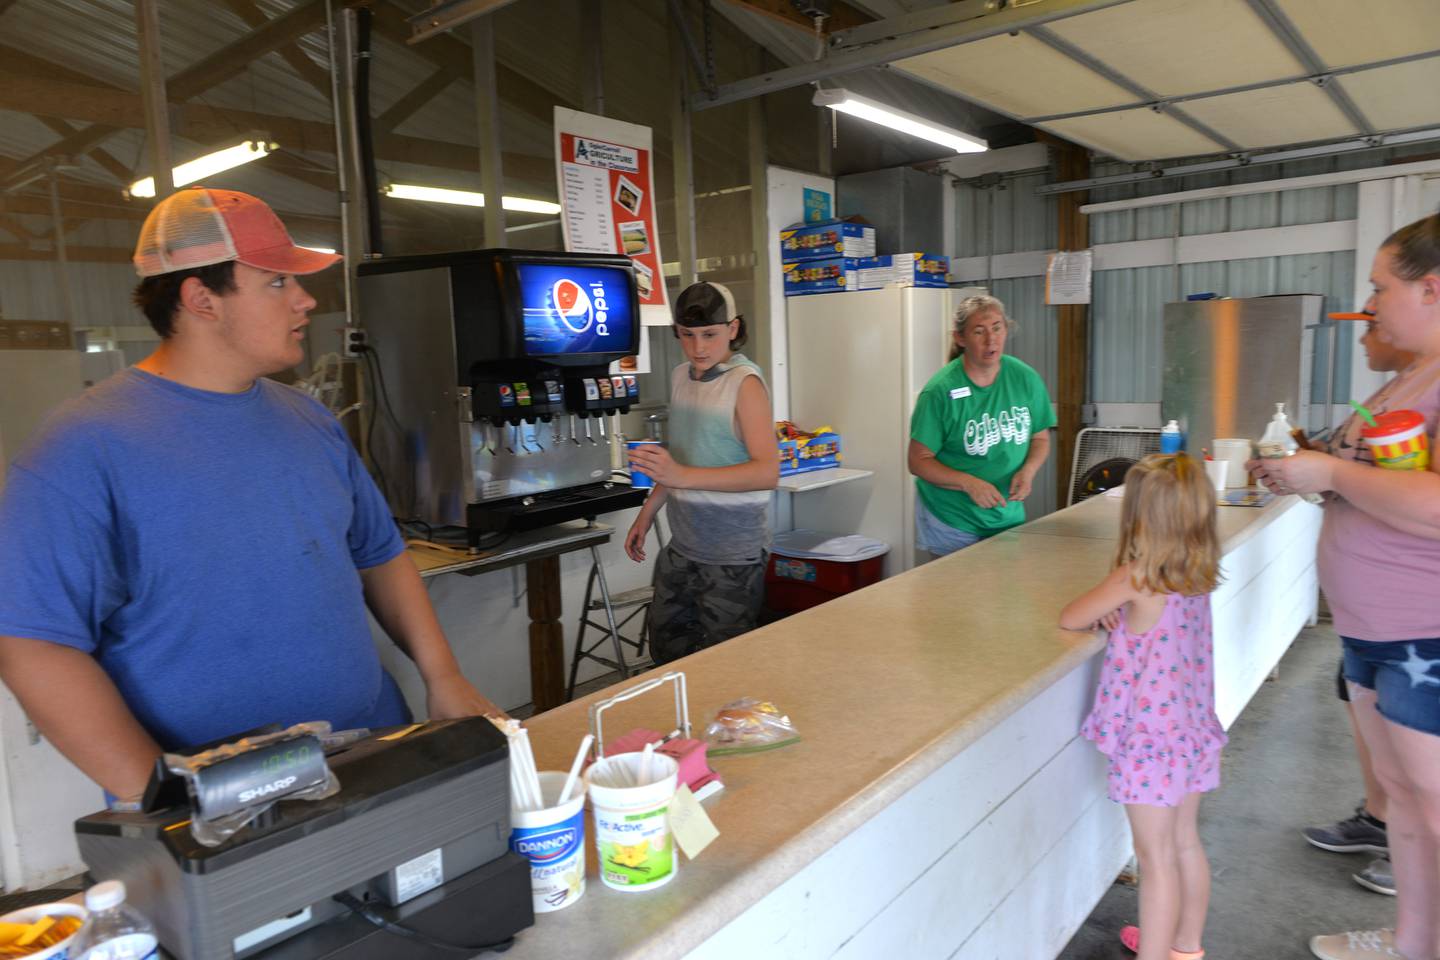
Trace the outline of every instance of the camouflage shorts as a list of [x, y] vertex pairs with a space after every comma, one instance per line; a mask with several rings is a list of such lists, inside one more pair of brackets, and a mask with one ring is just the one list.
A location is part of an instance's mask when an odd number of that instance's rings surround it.
[[766, 562], [735, 565], [703, 564], [690, 560], [667, 546], [659, 553], [654, 576], [654, 595], [650, 611], [650, 644], [655, 664], [666, 663], [754, 629], [763, 603]]

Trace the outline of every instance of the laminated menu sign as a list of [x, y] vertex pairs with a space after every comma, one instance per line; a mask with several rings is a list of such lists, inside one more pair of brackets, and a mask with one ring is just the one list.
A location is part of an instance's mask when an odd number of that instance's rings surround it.
[[635, 267], [643, 323], [654, 327], [672, 322], [666, 296], [654, 202], [652, 135], [650, 128], [558, 107], [554, 108], [558, 188], [561, 203], [565, 249], [572, 252], [623, 253], [631, 258]]

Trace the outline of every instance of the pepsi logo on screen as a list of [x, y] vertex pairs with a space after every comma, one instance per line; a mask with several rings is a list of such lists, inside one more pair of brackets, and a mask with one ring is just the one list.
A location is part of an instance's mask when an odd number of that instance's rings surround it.
[[571, 278], [561, 278], [552, 287], [551, 298], [556, 315], [575, 334], [585, 334], [594, 323], [597, 336], [608, 336], [608, 304], [605, 297], [605, 288], [603, 282], [592, 282], [590, 294]]
[[523, 310], [525, 350], [530, 356], [552, 356], [564, 354], [628, 353], [632, 330], [632, 298], [630, 278], [623, 269], [562, 264], [521, 264], [517, 269]]

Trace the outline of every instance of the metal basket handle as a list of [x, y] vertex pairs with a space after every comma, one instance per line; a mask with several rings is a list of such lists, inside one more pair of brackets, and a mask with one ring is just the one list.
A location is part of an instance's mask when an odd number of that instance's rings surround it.
[[679, 671], [670, 671], [635, 685], [608, 698], [594, 703], [589, 710], [590, 729], [595, 739], [593, 748], [595, 760], [604, 756], [602, 713], [612, 706], [637, 697], [669, 682], [676, 684], [674, 692], [677, 728], [686, 739], [692, 734], [688, 711], [688, 698], [685, 674]]

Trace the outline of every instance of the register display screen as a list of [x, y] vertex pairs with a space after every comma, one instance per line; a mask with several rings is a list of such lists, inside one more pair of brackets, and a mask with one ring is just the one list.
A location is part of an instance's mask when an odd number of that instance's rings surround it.
[[606, 353], [621, 354], [630, 352], [633, 326], [637, 320], [632, 311], [631, 277], [621, 268], [550, 264], [516, 264], [516, 271], [523, 314], [523, 332], [526, 356], [545, 356]]

